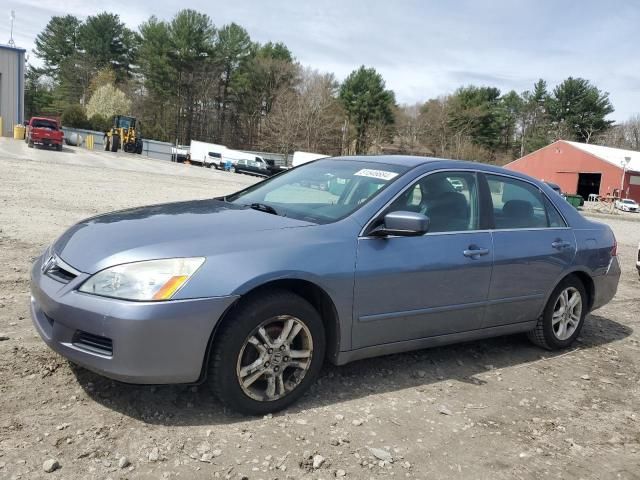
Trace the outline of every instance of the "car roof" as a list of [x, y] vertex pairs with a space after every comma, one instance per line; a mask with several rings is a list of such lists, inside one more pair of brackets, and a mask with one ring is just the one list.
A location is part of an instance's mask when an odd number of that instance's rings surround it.
[[392, 164], [404, 166], [410, 169], [422, 166], [430, 166], [434, 169], [471, 169], [487, 173], [506, 174], [513, 177], [530, 181], [537, 184], [543, 183], [538, 179], [522, 173], [502, 167], [478, 162], [432, 157], [401, 155], [353, 155], [355, 156], [332, 157], [316, 160], [314, 161], [331, 160], [347, 160], [385, 164]]
[[426, 157], [402, 155], [359, 155], [355, 156], [350, 156], [332, 157], [341, 160], [349, 160], [385, 164], [391, 164], [413, 167], [429, 163], [440, 161], [446, 161], [445, 159]]
[[507, 170], [502, 167], [492, 165], [484, 163], [461, 160], [455, 160], [443, 158], [418, 156], [398, 155], [361, 155], [357, 156], [349, 156], [325, 158], [320, 160], [334, 159], [343, 160], [349, 160], [385, 164], [392, 164], [405, 166], [411, 168], [426, 165], [436, 166], [439, 168], [468, 168], [490, 172], [507, 172], [511, 175], [526, 178], [530, 177], [511, 170]]

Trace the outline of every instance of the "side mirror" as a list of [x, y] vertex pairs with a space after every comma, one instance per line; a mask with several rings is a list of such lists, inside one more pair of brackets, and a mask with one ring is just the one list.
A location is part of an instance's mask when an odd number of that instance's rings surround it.
[[385, 215], [383, 224], [373, 230], [369, 235], [378, 237], [395, 236], [419, 236], [425, 234], [428, 230], [430, 222], [429, 217], [420, 213], [405, 211], [395, 211]]

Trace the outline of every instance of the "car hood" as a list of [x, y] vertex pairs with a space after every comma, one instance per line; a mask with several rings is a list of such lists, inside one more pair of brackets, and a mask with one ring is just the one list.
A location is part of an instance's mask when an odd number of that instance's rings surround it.
[[217, 200], [211, 199], [155, 205], [119, 211], [90, 218], [78, 223], [65, 232], [54, 244], [53, 251], [71, 266], [85, 273], [92, 273], [113, 265], [158, 258], [209, 256], [219, 253], [238, 240], [251, 236], [258, 243], [261, 238], [255, 234], [268, 230], [296, 228], [315, 225], [311, 223], [254, 210], [250, 208]]

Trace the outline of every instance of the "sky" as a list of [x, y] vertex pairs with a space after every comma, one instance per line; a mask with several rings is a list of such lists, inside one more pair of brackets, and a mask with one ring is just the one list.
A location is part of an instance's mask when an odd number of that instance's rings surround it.
[[[283, 41], [302, 64], [324, 72], [333, 72], [340, 81], [361, 64], [374, 68], [383, 75], [388, 87], [395, 92], [398, 103], [412, 104], [450, 93], [462, 85], [495, 86], [506, 92], [513, 89], [519, 92], [530, 89], [538, 78], [544, 78], [551, 88], [569, 76], [586, 78], [609, 94], [616, 111], [610, 117], [618, 122], [640, 113], [640, 59], [637, 34], [640, 23], [640, 1], [546, 0], [448, 0], [268, 0], [189, 0], [184, 3], [164, 0], [112, 1], [106, 3], [93, 0], [66, 0], [62, 2], [47, 2], [40, 0], [2, 0], [0, 8], [0, 44], [9, 41], [10, 9], [15, 9], [14, 38], [16, 45], [31, 51], [36, 36], [46, 25], [51, 16], [70, 13], [82, 18], [106, 10], [119, 14], [129, 28], [135, 29], [152, 14], [162, 19], [170, 20], [179, 8], [192, 8], [209, 15], [217, 27], [234, 21], [246, 28], [254, 42]], [[30, 53], [30, 61], [37, 64], [37, 59]]]

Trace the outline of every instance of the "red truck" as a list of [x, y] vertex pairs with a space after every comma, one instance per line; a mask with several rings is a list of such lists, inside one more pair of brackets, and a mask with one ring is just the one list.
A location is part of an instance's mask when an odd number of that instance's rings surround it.
[[61, 152], [64, 138], [64, 133], [60, 128], [56, 120], [42, 117], [32, 117], [26, 126], [25, 141], [31, 149], [35, 145], [40, 145], [49, 147], [54, 146], [57, 150]]

